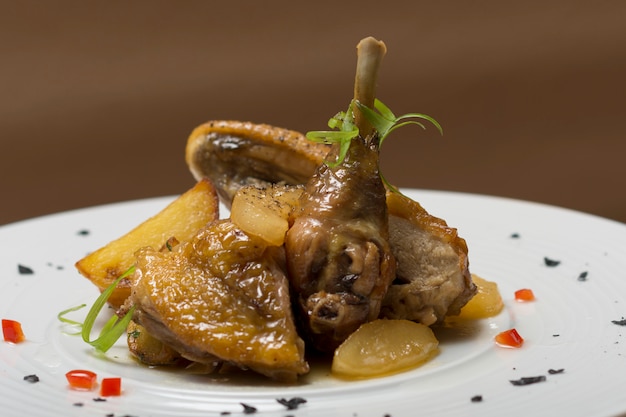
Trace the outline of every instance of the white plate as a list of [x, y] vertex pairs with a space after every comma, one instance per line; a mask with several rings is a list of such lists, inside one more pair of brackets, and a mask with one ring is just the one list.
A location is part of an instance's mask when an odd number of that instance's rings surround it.
[[[334, 379], [320, 370], [296, 386], [285, 386], [260, 379], [216, 379], [144, 367], [129, 359], [123, 340], [104, 357], [100, 357], [56, 319], [57, 312], [82, 303], [90, 304], [97, 297], [97, 290], [74, 270], [73, 263], [89, 252], [114, 239], [164, 207], [172, 198], [158, 198], [97, 207], [52, 215], [0, 227], [0, 317], [21, 322], [28, 341], [17, 345], [0, 342], [0, 414], [4, 416], [171, 416], [206, 416], [229, 412], [234, 415], [243, 414], [242, 402], [257, 408], [259, 415], [327, 416], [488, 416], [517, 415], [612, 416], [626, 412], [626, 327], [612, 323], [626, 317], [626, 225], [565, 209], [507, 199], [437, 191], [405, 190], [433, 214], [446, 219], [468, 241], [472, 272], [498, 282], [506, 304], [505, 312], [492, 319], [481, 321], [474, 327], [438, 330], [442, 353], [425, 366], [399, 375], [365, 381], [347, 382]], [[99, 393], [69, 390], [64, 374], [71, 369], [95, 370], [99, 377], [122, 376], [124, 395], [94, 402]], [[504, 349], [493, 345], [494, 334], [514, 326], [526, 340], [522, 349]], [[530, 287], [537, 296], [536, 302], [523, 304], [513, 301], [513, 291]], [[287, 411], [276, 398], [304, 397], [308, 402], [297, 410]], [[547, 381], [527, 386], [513, 386], [509, 380], [544, 375]], [[29, 384], [22, 377], [36, 373], [41, 382]], [[32, 268], [34, 274], [18, 274], [18, 264]], [[561, 262], [556, 268], [545, 265], [544, 257]], [[82, 319], [85, 311], [78, 311], [73, 318]], [[476, 396], [482, 396], [480, 403], [470, 400]], [[550, 375], [550, 369], [565, 371]], [[586, 281], [578, 279], [586, 271]]]

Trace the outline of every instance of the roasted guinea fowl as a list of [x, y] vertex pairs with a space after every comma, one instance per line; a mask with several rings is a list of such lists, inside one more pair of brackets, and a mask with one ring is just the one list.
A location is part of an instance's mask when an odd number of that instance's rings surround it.
[[[429, 325], [443, 320], [445, 316], [457, 314], [461, 308], [476, 292], [468, 267], [468, 249], [465, 241], [443, 220], [431, 215], [417, 203], [397, 193], [389, 192], [387, 200], [389, 220], [389, 240], [392, 252], [396, 260], [396, 278], [385, 296], [381, 312], [381, 317], [410, 319]], [[321, 170], [329, 170], [323, 163], [329, 145], [309, 141], [300, 133], [272, 127], [247, 123], [223, 121], [214, 121], [202, 125], [193, 132], [189, 139], [186, 151], [186, 157], [191, 171], [196, 178], [208, 177], [215, 181], [225, 204], [229, 205], [234, 191], [248, 184], [267, 185], [275, 181], [267, 173], [288, 170], [291, 174], [282, 176], [278, 181], [289, 184], [304, 184], [315, 172], [314, 166], [319, 166]], [[229, 143], [245, 144], [245, 149], [255, 149], [252, 153], [236, 146], [225, 146]], [[335, 204], [347, 212], [350, 204]], [[229, 175], [234, 169], [238, 175]], [[283, 158], [287, 151], [290, 158]], [[333, 160], [334, 156], [329, 155], [327, 159]], [[300, 174], [294, 174], [300, 168]], [[273, 165], [275, 169], [267, 168]]]
[[[341, 123], [342, 133], [349, 133], [348, 139], [331, 145], [312, 142], [299, 133], [265, 125], [228, 121], [212, 121], [195, 129], [188, 141], [185, 158], [195, 178], [209, 178], [227, 207], [236, 197], [258, 195], [241, 187], [280, 184], [294, 200], [281, 200], [281, 213], [286, 202], [286, 235], [276, 242], [244, 231], [235, 217], [236, 199], [231, 220], [212, 220], [194, 236], [158, 250], [148, 247], [136, 251], [135, 274], [129, 277], [131, 294], [117, 314], [133, 311], [131, 330], [146, 332], [145, 338], [129, 337], [129, 347], [136, 356], [152, 364], [178, 363], [180, 358], [209, 365], [230, 363], [280, 380], [292, 380], [309, 370], [304, 357], [304, 338], [320, 351], [332, 351], [362, 324], [377, 318], [409, 319], [430, 325], [458, 312], [476, 291], [468, 269], [467, 247], [464, 240], [442, 220], [428, 214], [418, 203], [384, 186], [379, 170], [379, 145], [390, 130], [371, 117], [371, 108], [390, 115], [375, 104], [376, 73], [386, 47], [380, 42], [368, 37], [359, 44], [355, 96], [347, 112], [330, 120]], [[146, 339], [150, 349], [141, 347]]]

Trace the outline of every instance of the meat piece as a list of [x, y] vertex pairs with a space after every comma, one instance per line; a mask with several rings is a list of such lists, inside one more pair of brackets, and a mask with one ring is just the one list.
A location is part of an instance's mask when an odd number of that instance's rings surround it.
[[389, 215], [390, 242], [397, 264], [396, 279], [387, 291], [381, 311], [381, 317], [397, 319], [409, 319], [429, 325], [442, 321], [445, 316], [458, 314], [460, 310], [477, 292], [469, 271], [468, 250], [465, 240], [459, 237], [456, 229], [448, 227], [445, 221], [431, 215], [416, 202], [401, 194], [388, 191], [387, 200]]
[[217, 189], [222, 201], [229, 207], [236, 190], [247, 185], [264, 185], [268, 183], [303, 184], [311, 177], [317, 166], [321, 164], [329, 149], [328, 145], [309, 141], [301, 133], [268, 125], [234, 121], [211, 121], [197, 127], [189, 137], [186, 149], [186, 161], [191, 172], [198, 179], [205, 177], [210, 178]]
[[293, 224], [287, 233], [285, 244], [289, 276], [298, 310], [305, 329], [316, 348], [326, 351], [334, 350], [343, 340], [363, 323], [377, 318], [382, 300], [388, 287], [395, 275], [394, 260], [388, 241], [387, 212], [385, 202], [385, 191], [377, 170], [378, 155], [374, 145], [367, 146], [362, 139], [353, 140], [344, 162], [335, 169], [323, 164], [306, 186]]
[[[379, 136], [361, 116], [353, 103], [350, 108], [360, 135], [351, 140], [344, 159], [339, 157], [342, 147], [338, 142], [332, 146], [328, 159], [334, 164], [322, 164], [308, 182], [300, 200], [300, 207], [293, 213], [294, 221], [286, 236], [285, 243], [289, 276], [298, 314], [307, 336], [316, 348], [323, 351], [332, 351], [362, 324], [378, 317], [382, 300], [395, 274], [395, 262], [389, 245], [385, 189], [378, 171], [379, 153]], [[355, 99], [369, 105], [374, 101], [374, 88], [377, 70], [385, 50], [384, 44], [369, 37], [360, 43], [355, 84]]]
[[248, 236], [226, 219], [211, 223], [191, 241], [182, 243], [169, 252], [159, 252], [147, 247], [137, 252], [137, 272], [134, 276], [130, 300], [137, 307], [134, 319], [148, 330], [150, 334], [192, 361], [209, 364], [218, 361], [232, 363], [280, 380], [294, 380], [298, 375], [308, 372], [308, 365], [304, 359], [304, 344], [296, 332], [290, 301], [288, 283], [284, 273], [284, 250], [279, 247], [267, 248], [261, 240]]

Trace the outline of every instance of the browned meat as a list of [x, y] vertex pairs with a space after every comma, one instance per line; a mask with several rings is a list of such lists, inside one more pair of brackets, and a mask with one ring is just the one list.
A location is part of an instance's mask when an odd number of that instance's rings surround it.
[[[395, 195], [387, 201], [389, 213], [389, 231], [391, 247], [398, 266], [398, 278], [390, 288], [383, 307], [383, 316], [389, 317], [406, 318], [429, 324], [439, 321], [446, 315], [453, 315], [474, 295], [475, 289], [468, 272], [467, 249], [465, 242], [457, 234], [455, 229], [447, 227], [445, 222], [431, 215], [416, 202], [408, 201]], [[314, 143], [312, 148], [298, 147], [299, 151], [292, 154], [292, 158], [301, 159], [297, 166], [308, 166], [303, 161], [319, 161], [321, 165], [325, 147]], [[246, 176], [229, 178], [226, 173], [223, 181], [230, 189], [237, 189], [246, 183], [265, 182], [260, 172], [254, 170], [254, 166], [248, 170]], [[254, 136], [241, 141], [253, 144], [258, 149], [264, 148], [267, 153], [277, 152], [281, 145], [273, 139], [267, 147], [268, 136]], [[223, 173], [229, 172], [228, 164], [245, 163], [245, 159], [232, 158], [221, 161]], [[310, 175], [307, 168], [298, 178], [304, 178]], [[300, 135], [296, 141], [307, 140]], [[310, 156], [305, 155], [311, 150]]]
[[[389, 244], [385, 190], [378, 171], [379, 151], [378, 135], [352, 104], [349, 112], [353, 112], [354, 122], [360, 134], [350, 142], [345, 158], [338, 160], [341, 145], [333, 145], [328, 159], [339, 164], [322, 164], [307, 183], [300, 201], [300, 207], [293, 213], [294, 221], [287, 233], [285, 244], [289, 276], [298, 314], [307, 336], [316, 348], [325, 351], [332, 351], [362, 324], [378, 317], [382, 300], [395, 274], [395, 262]], [[384, 43], [368, 38], [359, 44], [354, 98], [369, 106], [373, 106], [376, 75], [385, 50]]]
[[417, 321], [427, 325], [442, 321], [445, 316], [458, 314], [460, 310], [475, 293], [476, 288], [472, 281], [468, 266], [468, 250], [465, 240], [459, 237], [456, 229], [448, 227], [445, 221], [431, 215], [416, 202], [400, 194], [389, 192], [387, 198], [389, 213], [390, 242], [397, 264], [397, 278], [389, 289], [383, 302], [381, 316], [388, 318], [401, 318]]
[[[430, 215], [417, 203], [396, 195], [385, 200], [385, 191], [378, 174], [378, 135], [356, 107], [351, 107], [360, 136], [352, 142], [346, 160], [336, 167], [323, 164], [329, 146], [307, 141], [301, 134], [267, 126], [235, 122], [211, 122], [197, 128], [188, 140], [186, 161], [195, 177], [208, 176], [215, 181], [223, 201], [229, 205], [236, 190], [245, 185], [274, 183], [307, 184], [299, 207], [295, 212], [285, 243], [294, 303], [307, 336], [320, 349], [331, 350], [362, 323], [378, 316], [410, 319], [430, 324], [440, 321], [445, 315], [456, 314], [476, 291], [468, 270], [467, 245], [445, 222]], [[368, 37], [360, 43], [355, 84], [355, 100], [373, 109], [377, 71], [385, 49], [384, 44]], [[335, 144], [326, 160], [333, 161], [339, 152]]]
[[212, 222], [191, 241], [182, 243], [169, 252], [158, 252], [148, 247], [137, 252], [137, 272], [134, 276], [130, 300], [137, 307], [134, 319], [148, 330], [150, 334], [192, 361], [203, 363], [222, 361], [253, 370], [276, 379], [292, 380], [309, 370], [304, 358], [304, 343], [297, 334], [292, 314], [288, 283], [284, 273], [284, 250], [280, 247], [266, 248], [261, 240], [248, 236], [226, 220]]
[[394, 261], [388, 242], [387, 212], [385, 201], [385, 190], [378, 174], [377, 164], [378, 160], [377, 146], [373, 144], [368, 145], [360, 138], [353, 141], [344, 163], [335, 168], [323, 164], [306, 186], [293, 224], [287, 233], [285, 244], [289, 276], [298, 310], [308, 336], [317, 348], [323, 350], [332, 350], [362, 324], [378, 316], [382, 299], [395, 275]]
[[303, 184], [311, 177], [317, 166], [321, 164], [329, 149], [328, 145], [312, 142], [306, 139], [301, 133], [268, 125], [234, 121], [211, 121], [195, 128], [188, 140], [186, 150], [186, 161], [195, 178], [207, 177], [213, 182], [223, 202], [229, 207], [236, 190], [247, 185], [264, 185], [268, 183]]

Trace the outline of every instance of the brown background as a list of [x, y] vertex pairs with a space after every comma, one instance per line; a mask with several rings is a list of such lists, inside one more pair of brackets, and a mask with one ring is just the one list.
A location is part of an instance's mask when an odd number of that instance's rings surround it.
[[185, 139], [195, 126], [209, 119], [236, 119], [265, 122], [302, 131], [324, 128], [327, 118], [345, 107], [351, 97], [356, 42], [369, 34], [386, 41], [389, 51], [380, 73], [379, 97], [397, 113], [424, 112], [436, 118], [444, 127], [445, 135], [408, 129], [385, 144], [382, 163], [387, 177], [400, 186], [491, 194], [544, 202], [626, 221], [625, 173], [626, 127], [624, 102], [626, 95], [626, 1], [562, 1], [516, 2], [490, 1], [317, 2], [313, 5], [291, 1], [269, 2], [134, 2], [3, 2], [0, 18], [0, 224], [58, 211], [130, 199], [181, 193], [194, 183], [183, 160]]

